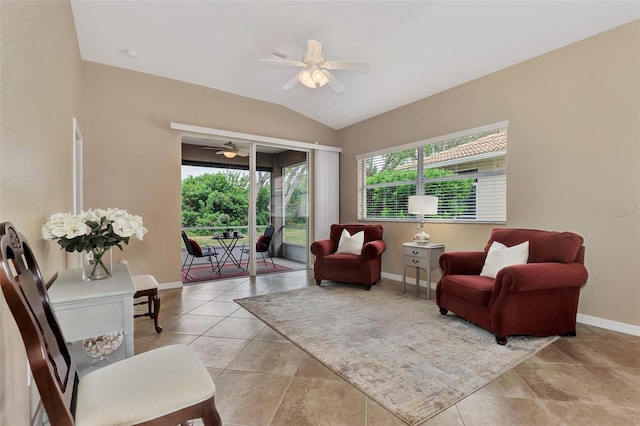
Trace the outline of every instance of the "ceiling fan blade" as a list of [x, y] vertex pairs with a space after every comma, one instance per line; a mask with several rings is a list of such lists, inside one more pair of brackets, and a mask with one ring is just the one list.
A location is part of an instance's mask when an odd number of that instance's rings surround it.
[[345, 88], [330, 72], [326, 70], [322, 70], [323, 74], [326, 76], [329, 81], [328, 84], [336, 93], [340, 93], [344, 91], [346, 89]]
[[249, 156], [249, 152], [243, 151], [238, 151], [237, 154], [237, 156], [242, 157], [247, 157]]
[[258, 61], [265, 63], [273, 65], [287, 66], [291, 66], [304, 67], [307, 65], [303, 63], [304, 62], [285, 60], [267, 59], [261, 59]]
[[367, 61], [327, 61], [322, 66], [327, 69], [334, 70], [347, 70], [366, 73], [370, 72], [370, 63]]
[[319, 41], [315, 40], [307, 40], [307, 59], [313, 62], [318, 62], [323, 60], [322, 49], [322, 45]]
[[305, 72], [307, 70], [304, 70], [297, 74], [286, 83], [282, 88], [284, 90], [289, 90], [293, 88], [299, 81], [298, 78], [298, 76]]

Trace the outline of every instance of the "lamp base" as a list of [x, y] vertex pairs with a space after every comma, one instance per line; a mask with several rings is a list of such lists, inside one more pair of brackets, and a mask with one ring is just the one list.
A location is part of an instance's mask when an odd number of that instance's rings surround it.
[[430, 237], [426, 232], [422, 231], [414, 235], [413, 240], [415, 243], [425, 245], [429, 243], [430, 241]]

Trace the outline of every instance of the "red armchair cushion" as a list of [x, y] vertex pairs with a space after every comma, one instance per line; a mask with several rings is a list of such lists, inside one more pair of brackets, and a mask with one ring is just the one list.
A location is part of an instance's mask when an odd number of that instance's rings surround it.
[[477, 275], [449, 275], [447, 278], [447, 284], [451, 293], [464, 300], [477, 306], [488, 306], [493, 291], [495, 280], [492, 278], [484, 277]]
[[324, 266], [332, 268], [341, 269], [347, 268], [350, 269], [355, 269], [360, 268], [361, 264], [361, 258], [359, 255], [347, 254], [332, 254], [324, 257], [323, 262]]
[[484, 249], [486, 253], [493, 242], [497, 241], [509, 247], [519, 244], [525, 241], [529, 241], [529, 263], [554, 262], [567, 263], [576, 261], [580, 250], [583, 244], [583, 238], [576, 234], [569, 232], [561, 232], [511, 228], [495, 228], [492, 232], [489, 240]]

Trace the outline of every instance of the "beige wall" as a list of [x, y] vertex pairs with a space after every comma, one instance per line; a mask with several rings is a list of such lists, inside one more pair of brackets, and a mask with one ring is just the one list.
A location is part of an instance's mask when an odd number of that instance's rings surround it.
[[[629, 24], [503, 70], [341, 130], [338, 135], [343, 152], [341, 158], [341, 222], [356, 221], [356, 184], [355, 155], [370, 151], [450, 133], [509, 119], [507, 226], [573, 231], [585, 237], [586, 264], [591, 276], [581, 294], [579, 313], [640, 326], [640, 101], [640, 22]], [[427, 229], [433, 241], [445, 243], [447, 250], [482, 249], [493, 225], [428, 224]], [[402, 275], [400, 243], [410, 240], [416, 229], [416, 224], [385, 222], [385, 239], [389, 247], [383, 258], [383, 272]]]
[[[142, 215], [149, 230], [144, 242], [134, 241], [123, 251], [134, 273], [153, 272], [161, 282], [179, 281], [180, 207], [180, 135], [168, 129], [171, 121], [262, 135], [341, 146], [341, 221], [355, 221], [355, 154], [509, 119], [509, 154], [508, 225], [572, 230], [585, 236], [590, 280], [582, 295], [580, 313], [639, 325], [640, 192], [639, 107], [639, 22], [628, 25], [461, 86], [337, 132], [281, 107], [183, 83], [80, 61], [70, 6], [67, 2], [0, 1], [1, 74], [0, 79], [0, 221], [11, 220], [31, 242], [47, 279], [66, 264], [55, 243], [42, 241], [39, 228], [49, 214], [72, 209], [72, 117], [78, 117], [85, 140], [85, 207], [121, 207]], [[0, 295], [0, 425], [28, 424], [30, 414], [25, 355], [13, 321]], [[434, 240], [446, 242], [448, 250], [481, 248], [492, 226], [439, 224], [427, 227]], [[415, 233], [415, 224], [383, 223], [389, 249], [384, 258], [384, 272], [401, 274], [399, 245]], [[632, 214], [611, 215], [610, 211]]]
[[85, 207], [120, 207], [142, 216], [148, 231], [143, 242], [132, 240], [122, 253], [116, 250], [114, 260], [124, 257], [128, 260], [132, 273], [152, 273], [162, 283], [180, 281], [180, 248], [181, 138], [179, 133], [169, 128], [171, 122], [176, 122], [245, 133], [330, 145], [336, 145], [336, 131], [280, 106], [181, 82], [93, 63], [84, 62], [84, 104], [85, 112], [82, 128], [85, 144]]
[[[72, 118], [81, 116], [81, 64], [70, 6], [67, 2], [52, 2], [0, 1], [0, 67], [0, 221], [11, 221], [27, 238], [31, 244], [46, 280], [64, 266], [64, 257], [57, 244], [41, 239], [41, 226], [50, 213], [72, 210]], [[0, 425], [25, 425], [30, 423], [30, 393], [27, 387], [27, 367], [25, 351], [14, 321], [0, 292]], [[31, 398], [38, 400], [34, 388]]]

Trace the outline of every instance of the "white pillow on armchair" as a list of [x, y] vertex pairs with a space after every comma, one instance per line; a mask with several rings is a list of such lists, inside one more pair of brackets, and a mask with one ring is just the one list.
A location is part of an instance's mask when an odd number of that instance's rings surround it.
[[514, 265], [527, 263], [529, 255], [529, 240], [509, 248], [500, 242], [494, 241], [488, 251], [483, 268], [480, 274], [482, 276], [495, 279], [499, 271], [504, 267]]
[[343, 229], [338, 245], [336, 252], [336, 254], [341, 254], [339, 253], [348, 254], [361, 255], [362, 249], [364, 242], [364, 231], [360, 231], [352, 235], [346, 230], [348, 229]]

